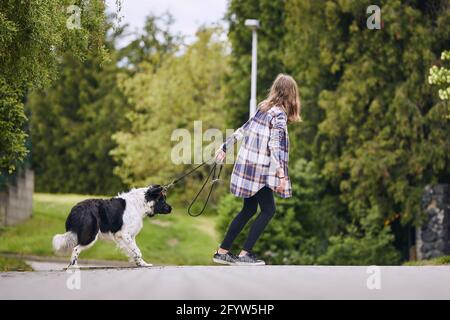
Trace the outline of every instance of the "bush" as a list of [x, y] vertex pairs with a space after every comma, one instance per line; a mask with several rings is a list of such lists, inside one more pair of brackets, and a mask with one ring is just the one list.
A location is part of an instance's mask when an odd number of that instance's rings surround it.
[[373, 232], [363, 233], [355, 225], [350, 225], [348, 229], [349, 234], [344, 235], [331, 236], [329, 246], [325, 254], [317, 259], [318, 264], [335, 265], [387, 265], [398, 264], [400, 261], [400, 253], [394, 248], [392, 244], [394, 237], [388, 228], [384, 228], [375, 233]]

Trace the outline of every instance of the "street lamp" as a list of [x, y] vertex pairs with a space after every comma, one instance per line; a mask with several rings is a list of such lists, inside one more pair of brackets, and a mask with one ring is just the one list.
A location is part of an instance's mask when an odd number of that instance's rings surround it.
[[245, 26], [249, 27], [252, 31], [252, 55], [251, 78], [251, 95], [250, 102], [249, 117], [252, 117], [256, 112], [256, 96], [257, 74], [257, 30], [259, 27], [259, 21], [254, 19], [246, 19], [245, 22]]

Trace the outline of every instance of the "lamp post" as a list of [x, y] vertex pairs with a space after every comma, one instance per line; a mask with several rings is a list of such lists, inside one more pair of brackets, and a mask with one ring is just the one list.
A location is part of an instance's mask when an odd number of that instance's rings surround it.
[[245, 26], [249, 27], [252, 31], [252, 55], [251, 78], [251, 95], [250, 102], [249, 117], [251, 117], [255, 114], [256, 110], [256, 97], [257, 75], [257, 30], [259, 27], [259, 21], [254, 19], [246, 19], [245, 22]]

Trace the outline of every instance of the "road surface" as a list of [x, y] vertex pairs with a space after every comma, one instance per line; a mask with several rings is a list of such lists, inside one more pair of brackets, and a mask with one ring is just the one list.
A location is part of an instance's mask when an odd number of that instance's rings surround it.
[[349, 266], [336, 267], [322, 266], [266, 266], [262, 267], [228, 266], [169, 266], [146, 268], [93, 268], [68, 271], [45, 271], [18, 273], [0, 273], [0, 299], [218, 299], [400, 299], [450, 299], [450, 266], [410, 267], [378, 267], [374, 268]]

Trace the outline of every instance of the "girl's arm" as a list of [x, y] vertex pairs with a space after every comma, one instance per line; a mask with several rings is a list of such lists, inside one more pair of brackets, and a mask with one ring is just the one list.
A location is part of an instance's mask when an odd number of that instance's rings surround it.
[[271, 123], [270, 136], [268, 146], [270, 151], [271, 157], [271, 161], [275, 164], [276, 172], [277, 176], [281, 178], [286, 176], [286, 169], [283, 162], [281, 158], [282, 154], [282, 138], [286, 131], [287, 123], [287, 116], [284, 112], [280, 112], [273, 117], [270, 122]]
[[231, 147], [238, 141], [242, 140], [245, 135], [250, 123], [253, 118], [252, 116], [245, 124], [239, 128], [230, 136], [229, 136], [219, 149], [223, 151], [224, 152]]

